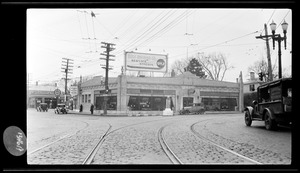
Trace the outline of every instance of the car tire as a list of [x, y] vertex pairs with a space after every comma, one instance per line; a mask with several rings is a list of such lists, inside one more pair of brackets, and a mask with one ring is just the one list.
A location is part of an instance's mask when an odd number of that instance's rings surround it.
[[249, 111], [248, 109], [245, 113], [245, 122], [246, 126], [251, 126], [252, 122], [252, 119]]
[[277, 128], [277, 124], [275, 120], [273, 119], [272, 118], [269, 112], [267, 111], [266, 110], [265, 117], [265, 128], [268, 130], [276, 130]]

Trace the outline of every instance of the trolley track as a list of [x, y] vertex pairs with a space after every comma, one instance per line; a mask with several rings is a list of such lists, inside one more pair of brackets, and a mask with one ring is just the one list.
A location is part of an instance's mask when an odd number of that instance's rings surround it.
[[43, 145], [43, 146], [33, 150], [29, 152], [27, 152], [27, 155], [31, 155], [39, 151], [52, 145], [59, 142], [60, 141], [68, 138], [73, 136], [77, 134], [81, 131], [83, 131], [85, 129], [89, 127], [89, 123], [82, 121], [80, 122], [82, 122], [86, 125], [82, 128], [71, 133], [66, 133], [68, 134], [64, 135], [58, 139], [45, 145]]
[[92, 149], [88, 155], [87, 155], [82, 164], [91, 164], [97, 152], [104, 141], [105, 136], [106, 136], [112, 127], [111, 123], [110, 125], [109, 123], [109, 127], [105, 133], [101, 137], [94, 147]]
[[95, 146], [84, 160], [82, 163], [83, 164], [92, 164], [94, 160], [94, 156], [95, 157], [97, 152], [103, 143], [106, 139], [110, 135], [116, 132], [125, 128], [126, 128], [143, 124], [148, 123], [154, 122], [157, 121], [166, 120], [170, 120], [169, 118], [165, 118], [165, 119], [154, 120], [142, 122], [131, 124], [120, 127], [113, 130], [111, 130], [112, 126], [107, 130], [105, 134], [101, 137]]
[[165, 140], [163, 133], [164, 128], [167, 126], [168, 125], [161, 127], [158, 132], [158, 139], [161, 146], [163, 150], [169, 159], [173, 164], [183, 164], [183, 163], [175, 154], [170, 148], [166, 141]]
[[242, 155], [236, 152], [222, 146], [205, 137], [198, 133], [195, 129], [195, 125], [201, 122], [202, 121], [198, 121], [198, 122], [192, 124], [190, 127], [191, 132], [200, 139], [204, 142], [214, 146], [221, 149], [234, 155], [245, 160], [246, 160], [251, 163], [256, 164], [263, 164], [250, 158]]

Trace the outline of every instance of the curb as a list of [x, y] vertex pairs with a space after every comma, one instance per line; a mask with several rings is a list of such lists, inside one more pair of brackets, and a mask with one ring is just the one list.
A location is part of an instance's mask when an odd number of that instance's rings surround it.
[[[137, 117], [154, 116], [162, 116], [164, 115], [156, 114], [143, 114], [138, 113], [134, 114], [112, 114], [106, 115], [106, 117]], [[215, 112], [209, 111], [211, 112], [205, 112], [204, 115], [207, 114], [213, 115], [214, 114], [240, 114], [243, 112], [235, 111], [229, 111], [231, 112], [223, 111], [219, 111]], [[105, 116], [104, 115], [102, 114], [92, 114], [89, 112], [81, 112], [71, 111], [69, 110], [68, 114], [86, 115]], [[177, 114], [175, 114], [172, 116], [177, 116]], [[189, 114], [188, 114], [186, 115], [191, 115]]]

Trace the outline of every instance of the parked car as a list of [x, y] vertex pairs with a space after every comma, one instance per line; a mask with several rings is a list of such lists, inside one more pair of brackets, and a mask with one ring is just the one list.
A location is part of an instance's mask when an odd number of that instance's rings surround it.
[[283, 124], [287, 125], [291, 124], [292, 108], [292, 78], [283, 78], [278, 80], [266, 83], [262, 85], [257, 88], [257, 96], [258, 100], [254, 100], [251, 106], [247, 106], [245, 109], [245, 124], [251, 127], [252, 121], [256, 120], [261, 121], [265, 121], [265, 128], [268, 130], [275, 130], [278, 124]]
[[40, 103], [38, 107], [37, 106], [37, 111], [43, 112], [41, 111], [45, 112], [46, 111], [47, 113], [48, 109], [48, 104], [46, 103]]
[[189, 113], [196, 114], [204, 114], [205, 110], [205, 107], [203, 103], [193, 103], [193, 105], [191, 106], [184, 107], [183, 109], [179, 111], [179, 114], [191, 114]]
[[67, 109], [65, 104], [57, 104], [57, 106], [54, 111], [56, 114], [61, 114], [59, 113], [66, 114], [68, 113], [68, 109]]

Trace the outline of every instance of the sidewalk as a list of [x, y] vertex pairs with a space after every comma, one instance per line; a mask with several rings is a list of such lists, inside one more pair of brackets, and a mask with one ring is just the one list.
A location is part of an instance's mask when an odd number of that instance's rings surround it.
[[[242, 112], [236, 111], [207, 111], [203, 114], [242, 114]], [[90, 111], [85, 111], [81, 112], [80, 113], [78, 109], [73, 109], [75, 110], [69, 110], [68, 113], [70, 114], [87, 115], [92, 115]], [[121, 116], [123, 117], [126, 116], [130, 116], [128, 115], [122, 115], [114, 114], [110, 114], [105, 116]], [[93, 116], [94, 115], [99, 116], [104, 116], [103, 114], [101, 115], [99, 114], [101, 113], [94, 112]], [[148, 114], [144, 115], [142, 114], [138, 114], [138, 113], [135, 115], [132, 116], [149, 116]], [[164, 116], [162, 115], [151, 115], [154, 116]], [[178, 114], [173, 115], [176, 116], [180, 114]], [[190, 115], [192, 115], [191, 113]]]
[[236, 111], [206, 111], [205, 114], [241, 114], [244, 112]]

